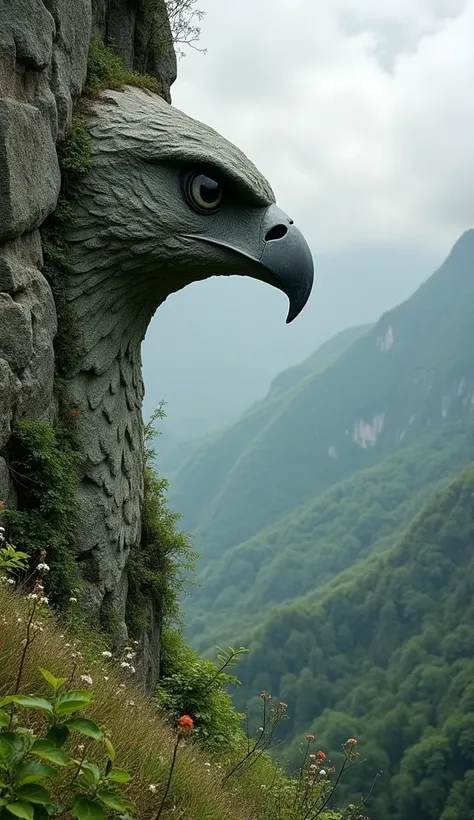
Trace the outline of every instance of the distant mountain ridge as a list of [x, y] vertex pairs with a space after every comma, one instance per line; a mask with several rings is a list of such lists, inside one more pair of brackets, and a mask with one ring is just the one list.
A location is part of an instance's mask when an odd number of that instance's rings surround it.
[[[474, 230], [462, 235], [441, 268], [405, 302], [383, 315], [374, 327], [347, 335], [339, 355], [327, 364], [323, 348], [314, 357], [315, 371], [292, 384], [280, 393], [277, 378], [267, 400], [259, 403], [234, 425], [194, 453], [175, 478], [171, 498], [174, 506], [184, 514], [184, 526], [194, 531], [197, 548], [206, 560], [251, 537], [338, 481], [377, 462], [426, 431], [474, 407], [474, 325], [471, 307], [474, 295]], [[325, 365], [317, 368], [318, 356]]]

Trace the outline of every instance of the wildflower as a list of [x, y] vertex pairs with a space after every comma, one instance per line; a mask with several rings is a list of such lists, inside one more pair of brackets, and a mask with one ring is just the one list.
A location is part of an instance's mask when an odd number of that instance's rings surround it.
[[127, 702], [127, 705], [132, 707], [135, 706], [135, 701], [131, 700]]
[[5, 528], [2, 526], [0, 526], [0, 533], [4, 534], [5, 532]]
[[309, 770], [312, 772], [318, 771], [317, 770], [317, 766], [316, 764], [312, 764], [309, 766]]
[[78, 747], [78, 751], [82, 753], [84, 751], [85, 745], [83, 744], [79, 744]]
[[357, 745], [357, 741], [358, 742], [355, 738], [349, 738], [346, 742], [345, 746], [346, 745]]
[[112, 653], [109, 651], [104, 651], [101, 653], [103, 658], [108, 659], [112, 658]]
[[92, 677], [88, 674], [84, 674], [80, 676], [80, 681], [86, 685], [91, 686], [92, 686], [93, 682]]
[[15, 583], [14, 579], [7, 579], [7, 583], [10, 585], [14, 585]]
[[136, 673], [136, 671], [135, 667], [131, 666], [130, 665], [129, 671], [131, 675], [132, 673], [132, 675]]
[[204, 765], [209, 768], [211, 765], [211, 763], [209, 762], [205, 762], [205, 764]]
[[310, 760], [313, 761], [316, 759], [316, 755], [314, 754], [310, 754], [309, 757]]
[[125, 657], [126, 657], [126, 660], [132, 661], [136, 654], [135, 652], [129, 652], [131, 653], [127, 653]]
[[314, 734], [309, 733], [306, 735], [306, 739], [311, 742], [311, 740], [312, 742], [315, 738]]
[[108, 676], [104, 676], [103, 678], [105, 682], [106, 680], [106, 683], [109, 679], [109, 678]]
[[320, 776], [325, 777], [327, 773], [324, 769], [321, 769], [319, 773]]
[[46, 596], [42, 596], [40, 599], [40, 603], [47, 605], [49, 604], [49, 598]]
[[120, 664], [121, 668], [127, 669], [130, 668], [130, 664], [128, 662], [124, 661]]
[[320, 760], [324, 760], [326, 759], [326, 755], [324, 751], [319, 750], [316, 755], [316, 757]]
[[194, 727], [194, 721], [190, 716], [185, 714], [180, 717], [177, 721], [180, 735], [186, 735], [190, 733]]
[[43, 562], [41, 562], [36, 566], [37, 571], [42, 572], [48, 572], [51, 570], [50, 569], [49, 565]]
[[3, 500], [0, 500], [0, 510], [5, 509], [6, 504], [5, 503]]
[[31, 593], [27, 595], [27, 600], [37, 600], [38, 596], [36, 593]]
[[148, 790], [149, 791], [153, 794], [156, 794], [158, 787], [157, 785], [152, 783], [152, 784], [149, 785]]
[[262, 690], [260, 695], [263, 700], [269, 700], [271, 697], [269, 693], [265, 690]]
[[280, 702], [279, 705], [279, 706], [282, 710], [286, 710], [288, 705], [284, 702]]
[[69, 598], [69, 602], [72, 603], [77, 603], [77, 598], [73, 596]]

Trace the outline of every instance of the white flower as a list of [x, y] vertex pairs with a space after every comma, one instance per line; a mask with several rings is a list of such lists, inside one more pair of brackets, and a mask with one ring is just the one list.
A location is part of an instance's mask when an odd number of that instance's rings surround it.
[[136, 671], [135, 667], [131, 666], [130, 665], [130, 670], [129, 668], [130, 674], [135, 674], [136, 672]]
[[132, 661], [135, 656], [136, 653], [134, 652], [130, 652], [125, 656], [127, 660]]
[[37, 571], [48, 572], [50, 571], [50, 567], [45, 563], [44, 562], [40, 562], [36, 567]]
[[40, 602], [47, 605], [49, 604], [49, 600], [48, 597], [44, 596], [40, 599]]
[[77, 603], [77, 598], [75, 597], [70, 597], [69, 600], [70, 603]]
[[83, 674], [85, 675], [81, 675], [80, 678], [81, 682], [87, 685], [91, 686], [93, 683], [93, 681], [91, 676], [87, 674]]
[[130, 664], [128, 662], [124, 661], [120, 664], [121, 668], [130, 668]]
[[27, 595], [27, 600], [36, 600], [38, 597], [36, 593], [31, 593]]
[[7, 579], [7, 583], [10, 585], [14, 585], [15, 583], [14, 579]]
[[85, 745], [83, 744], [79, 744], [78, 746], [78, 750], [79, 752], [83, 752], [85, 747]]
[[105, 682], [106, 680], [106, 683], [109, 679], [109, 678], [108, 676], [104, 676], [103, 678]]
[[326, 774], [326, 770], [322, 769], [321, 769], [319, 773], [320, 776], [325, 777], [327, 773]]
[[112, 658], [112, 653], [109, 651], [103, 651], [102, 653], [102, 657], [108, 659]]
[[156, 794], [157, 790], [158, 790], [158, 786], [154, 784], [150, 784], [148, 788], [148, 792], [149, 790], [152, 794]]
[[2, 526], [0, 526], [0, 533], [5, 533], [5, 528]]

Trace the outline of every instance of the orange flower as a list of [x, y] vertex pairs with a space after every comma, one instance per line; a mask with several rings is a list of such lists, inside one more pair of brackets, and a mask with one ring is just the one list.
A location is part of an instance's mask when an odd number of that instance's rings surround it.
[[179, 729], [180, 735], [187, 735], [193, 730], [194, 726], [194, 722], [192, 718], [188, 715], [182, 715], [177, 721]]
[[320, 760], [325, 760], [326, 758], [326, 754], [321, 750], [317, 752], [316, 757]]
[[312, 734], [310, 733], [306, 735], [306, 739], [309, 741], [313, 741], [315, 738], [316, 737]]
[[352, 745], [357, 745], [357, 740], [354, 738], [349, 738], [346, 742], [346, 746], [347, 744]]
[[0, 510], [6, 509], [5, 508], [5, 502], [1, 500], [0, 501]]

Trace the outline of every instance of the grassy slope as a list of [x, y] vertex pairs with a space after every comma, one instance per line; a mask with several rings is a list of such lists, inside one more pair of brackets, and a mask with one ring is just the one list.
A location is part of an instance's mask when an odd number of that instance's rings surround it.
[[[461, 238], [444, 264], [408, 301], [383, 316], [374, 328], [357, 340], [328, 367], [267, 404], [262, 403], [207, 448], [196, 453], [174, 486], [173, 504], [185, 513], [185, 526], [195, 530], [197, 549], [207, 558], [214, 557], [230, 546], [240, 543], [338, 481], [379, 461], [406, 440], [413, 440], [431, 424], [436, 424], [459, 403], [469, 403], [474, 385], [472, 353], [474, 341], [474, 323], [472, 319], [474, 232], [469, 232]], [[360, 422], [372, 423], [376, 416], [383, 416], [383, 429], [374, 448], [364, 449], [353, 442], [354, 429]], [[385, 340], [389, 331], [394, 334], [394, 346], [385, 353], [380, 348], [380, 340]]]
[[[48, 612], [35, 618], [43, 618], [44, 630], [34, 641], [28, 651], [19, 693], [34, 693], [48, 698], [51, 693], [38, 670], [40, 666], [49, 670], [58, 677], [63, 676], [68, 680], [68, 689], [81, 688], [80, 675], [91, 674], [94, 699], [85, 715], [108, 729], [117, 754], [116, 765], [129, 771], [133, 778], [124, 790], [126, 796], [136, 802], [138, 820], [153, 820], [156, 816], [168, 776], [176, 735], [174, 730], [158, 712], [150, 697], [121, 674], [118, 668], [100, 657], [103, 640], [86, 628], [82, 640], [73, 640], [64, 624], [60, 626]], [[168, 802], [162, 818], [189, 818], [193, 820], [254, 820], [258, 817], [267, 817], [263, 804], [262, 783], [270, 784], [275, 778], [275, 769], [262, 759], [249, 771], [224, 783], [218, 764], [209, 765], [210, 755], [202, 751], [196, 743], [188, 741], [180, 745]], [[29, 604], [24, 596], [12, 592], [0, 583], [0, 698], [13, 691], [25, 636]], [[100, 750], [98, 758], [88, 750], [88, 759], [103, 765]], [[70, 769], [63, 771], [64, 786], [71, 777]], [[158, 787], [155, 795], [149, 789], [150, 783]], [[26, 721], [32, 713], [22, 712], [22, 719]], [[78, 757], [77, 745], [68, 750]], [[76, 744], [81, 742], [81, 735], [76, 735]], [[238, 750], [237, 759], [245, 752]], [[78, 650], [83, 653], [78, 661]]]

